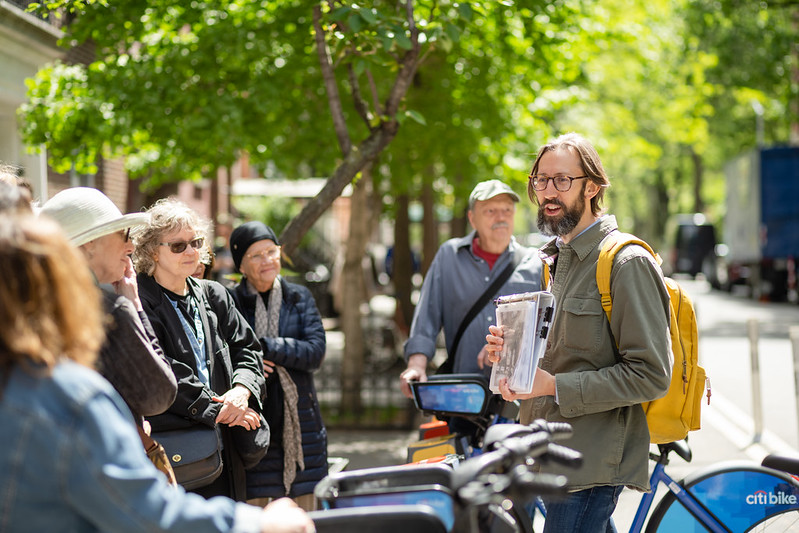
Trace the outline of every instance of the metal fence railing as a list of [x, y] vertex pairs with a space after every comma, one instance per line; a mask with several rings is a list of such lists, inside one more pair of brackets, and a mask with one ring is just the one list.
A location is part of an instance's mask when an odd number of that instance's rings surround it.
[[413, 427], [417, 414], [414, 404], [402, 394], [399, 387], [399, 375], [406, 366], [401, 354], [401, 344], [396, 337], [389, 321], [381, 321], [373, 322], [369, 320], [364, 330], [364, 338], [367, 348], [361, 385], [361, 399], [362, 409], [360, 413], [345, 412], [340, 408], [342, 385], [341, 381], [342, 361], [344, 356], [343, 335], [340, 331], [328, 330], [326, 359], [314, 376], [319, 401], [325, 420], [325, 424], [331, 427], [353, 427], [373, 429], [404, 429]]

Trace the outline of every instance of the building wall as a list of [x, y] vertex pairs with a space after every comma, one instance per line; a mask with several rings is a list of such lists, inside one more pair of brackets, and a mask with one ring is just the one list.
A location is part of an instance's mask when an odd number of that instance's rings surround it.
[[20, 138], [17, 110], [25, 100], [26, 90], [25, 79], [33, 77], [41, 66], [62, 56], [63, 52], [56, 45], [63, 32], [52, 25], [23, 11], [19, 6], [22, 2], [10, 2], [0, 0], [0, 133], [0, 161], [16, 165], [22, 167], [25, 176], [33, 185], [35, 197], [39, 198], [46, 194], [47, 184], [47, 174], [44, 154], [31, 154]]

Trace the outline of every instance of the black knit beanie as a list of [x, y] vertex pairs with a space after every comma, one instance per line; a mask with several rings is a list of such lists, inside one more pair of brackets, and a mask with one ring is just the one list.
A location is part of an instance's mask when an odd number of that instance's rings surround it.
[[229, 240], [231, 253], [237, 272], [238, 271], [243, 257], [246, 252], [253, 243], [262, 240], [272, 240], [276, 245], [280, 245], [274, 232], [270, 227], [259, 221], [251, 221], [243, 224], [234, 229], [230, 236]]

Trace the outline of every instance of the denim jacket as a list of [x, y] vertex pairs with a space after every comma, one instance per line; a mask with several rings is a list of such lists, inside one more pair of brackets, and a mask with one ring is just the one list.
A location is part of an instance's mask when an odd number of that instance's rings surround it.
[[261, 531], [261, 509], [220, 497], [209, 500], [170, 486], [145, 455], [130, 412], [112, 386], [94, 371], [71, 362], [61, 362], [50, 375], [39, 370], [35, 374], [16, 367], [5, 374], [0, 370], [0, 425], [3, 429], [3, 445], [0, 449], [0, 532], [64, 532], [77, 533], [101, 531], [128, 532], [149, 532], [168, 531], [194, 533], [231, 531], [245, 533]]

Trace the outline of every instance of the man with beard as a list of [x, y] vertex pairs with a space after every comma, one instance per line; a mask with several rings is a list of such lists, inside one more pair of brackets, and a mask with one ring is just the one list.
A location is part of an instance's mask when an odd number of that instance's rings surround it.
[[[465, 237], [447, 240], [439, 249], [426, 275], [404, 350], [407, 366], [400, 376], [402, 391], [408, 397], [412, 397], [408, 381], [425, 381], [428, 364], [435, 354], [437, 336], [443, 327], [448, 355], [447, 362], [438, 369], [439, 373], [482, 373], [488, 371], [484, 338], [487, 325], [495, 323], [495, 311], [492, 302], [496, 296], [540, 290], [541, 262], [534, 250], [522, 246], [513, 238], [515, 203], [521, 199], [509, 186], [498, 180], [489, 180], [477, 184], [470, 195], [468, 215], [473, 231]], [[451, 421], [450, 430], [468, 434], [471, 430]], [[508, 277], [502, 282], [503, 273]]]
[[[650, 490], [648, 479], [649, 432], [641, 403], [662, 397], [668, 389], [671, 376], [669, 324], [669, 300], [662, 273], [654, 258], [639, 245], [627, 245], [616, 255], [611, 275], [613, 310], [611, 323], [606, 320], [596, 282], [596, 266], [604, 238], [619, 230], [614, 216], [602, 214], [601, 203], [609, 181], [595, 148], [581, 136], [573, 133], [561, 136], [540, 149], [529, 178], [528, 195], [538, 206], [538, 227], [544, 233], [555, 237], [540, 250], [551, 271], [551, 289], [558, 303], [548, 346], [537, 370], [531, 394], [515, 394], [505, 383], [499, 383], [504, 400], [523, 399], [520, 420], [524, 424], [538, 418], [570, 423], [575, 431], [567, 444], [584, 454], [583, 468], [561, 472], [568, 476], [570, 492], [566, 499], [545, 502], [547, 516], [544, 532], [616, 532], [611, 516], [624, 485], [642, 491]], [[493, 325], [487, 338], [490, 361], [498, 361], [502, 343], [502, 331]], [[557, 467], [541, 467], [552, 472]]]

